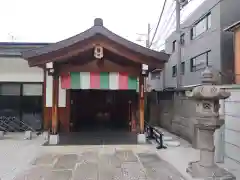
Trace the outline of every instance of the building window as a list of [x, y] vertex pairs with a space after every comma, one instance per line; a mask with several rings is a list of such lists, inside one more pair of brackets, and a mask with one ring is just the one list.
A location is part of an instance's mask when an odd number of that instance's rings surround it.
[[195, 57], [190, 60], [190, 68], [191, 72], [197, 71], [205, 68], [208, 64], [208, 58], [209, 52], [210, 51], [206, 52]]
[[211, 14], [211, 12], [207, 17], [207, 25], [208, 29], [210, 29], [212, 25], [211, 24], [212, 21], [211, 16], [212, 18]]
[[211, 13], [210, 13], [203, 18], [197, 23], [195, 24], [191, 30], [191, 39], [193, 39], [205, 32], [209, 29], [211, 28]]
[[42, 88], [42, 84], [23, 84], [23, 95], [26, 96], [42, 96], [43, 89]]
[[176, 65], [172, 67], [172, 77], [176, 77], [177, 75], [177, 66]]
[[7, 96], [20, 96], [21, 92], [21, 85], [16, 83], [17, 84], [13, 83], [7, 83], [0, 86], [0, 95]]
[[184, 45], [185, 43], [185, 34], [183, 34], [185, 33], [181, 34], [180, 39], [181, 45]]
[[[40, 130], [42, 127], [42, 109], [43, 105], [42, 90], [42, 83], [0, 83], [0, 120], [8, 120], [3, 124], [0, 122], [0, 126], [7, 130], [14, 131], [23, 131], [29, 126], [36, 130]], [[9, 119], [12, 121], [8, 121]]]
[[177, 40], [173, 41], [172, 48], [172, 52], [175, 52], [176, 48], [176, 41]]
[[181, 74], [184, 75], [185, 71], [185, 62], [181, 62]]
[[161, 79], [160, 78], [160, 71], [154, 71], [156, 72], [152, 72], [151, 75], [151, 80]]

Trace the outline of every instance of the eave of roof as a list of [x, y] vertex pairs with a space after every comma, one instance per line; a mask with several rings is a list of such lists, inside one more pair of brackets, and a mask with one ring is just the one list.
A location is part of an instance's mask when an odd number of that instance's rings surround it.
[[45, 46], [53, 43], [46, 43], [32, 42], [0, 42], [0, 47], [14, 47], [12, 46], [16, 47], [15, 46], [19, 47], [32, 46]]
[[42, 47], [31, 50], [25, 51], [22, 52], [22, 56], [26, 59], [32, 58], [38, 56], [56, 51], [70, 46], [78, 42], [80, 42], [90, 38], [98, 34], [99, 34], [135, 52], [138, 53], [157, 59], [163, 62], [167, 62], [169, 58], [169, 55], [163, 52], [160, 52], [149, 49], [134, 43], [123, 38], [112, 32], [103, 26], [103, 24], [102, 19], [97, 18], [94, 22], [94, 26], [93, 26], [89, 29], [77, 35], [59, 42]]
[[22, 55], [21, 52], [25, 50], [30, 50], [30, 49], [42, 47], [51, 44], [49, 43], [28, 42], [0, 42], [0, 56], [3, 57], [7, 56], [12, 57], [18, 57]]
[[225, 31], [234, 32], [236, 29], [240, 27], [240, 21], [238, 21], [234, 23], [228, 27], [223, 30]]

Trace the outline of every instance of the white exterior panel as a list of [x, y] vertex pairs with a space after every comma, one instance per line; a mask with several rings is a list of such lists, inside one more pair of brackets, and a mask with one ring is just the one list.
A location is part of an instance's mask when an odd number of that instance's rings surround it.
[[53, 93], [53, 77], [48, 75], [47, 71], [46, 74], [46, 107], [52, 107]]
[[43, 71], [41, 68], [35, 67], [29, 67], [27, 61], [19, 57], [0, 57], [0, 82], [43, 82], [44, 77], [43, 76]]
[[61, 86], [61, 80], [59, 77], [59, 99], [58, 103], [59, 107], [66, 107], [66, 89], [62, 89]]

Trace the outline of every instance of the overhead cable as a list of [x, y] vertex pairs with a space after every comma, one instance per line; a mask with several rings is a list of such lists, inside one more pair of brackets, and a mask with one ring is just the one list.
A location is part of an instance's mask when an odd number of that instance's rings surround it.
[[150, 48], [151, 46], [152, 45], [157, 32], [162, 18], [164, 10], [165, 10], [165, 8], [167, 0], [164, 0], [164, 2], [162, 10], [160, 14], [160, 17], [159, 17], [157, 25], [155, 29], [153, 37], [150, 43]]

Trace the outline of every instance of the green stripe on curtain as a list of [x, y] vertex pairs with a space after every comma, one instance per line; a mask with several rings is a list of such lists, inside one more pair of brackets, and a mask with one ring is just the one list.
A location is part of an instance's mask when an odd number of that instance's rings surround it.
[[78, 72], [71, 72], [70, 76], [71, 74], [71, 88], [74, 89], [80, 89], [80, 73]]

